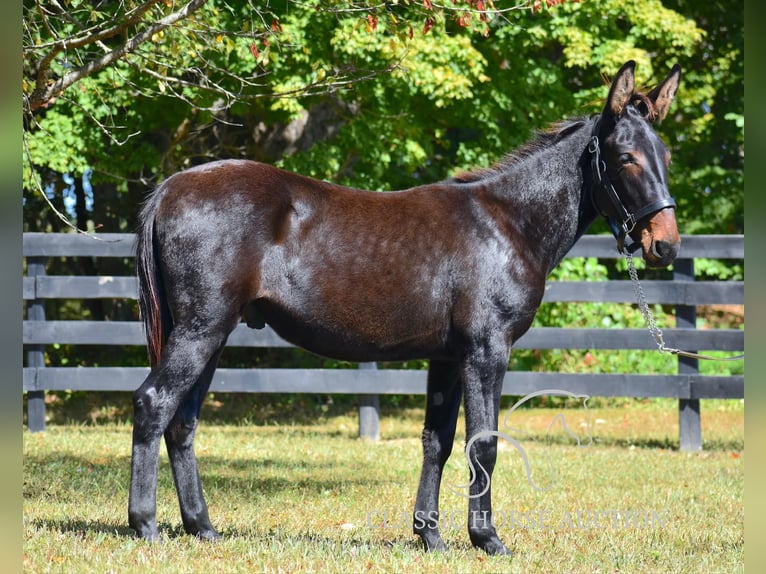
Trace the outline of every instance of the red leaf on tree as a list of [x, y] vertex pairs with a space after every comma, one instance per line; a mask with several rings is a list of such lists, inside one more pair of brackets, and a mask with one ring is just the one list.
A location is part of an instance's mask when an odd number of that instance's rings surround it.
[[271, 26], [271, 30], [275, 33], [281, 33], [283, 30], [281, 26], [281, 24], [278, 19], [275, 18], [272, 23]]
[[434, 26], [434, 22], [433, 18], [429, 17], [427, 17], [424, 24], [423, 33], [424, 35], [428, 33], [433, 27]]
[[252, 42], [250, 46], [250, 51], [253, 57], [256, 59], [259, 57], [259, 51], [257, 46], [255, 42]]
[[542, 6], [542, 0], [536, 0], [533, 2], [532, 9], [533, 13], [536, 13], [540, 11]]
[[368, 14], [367, 17], [367, 23], [370, 30], [375, 31], [377, 28], [378, 23], [378, 19], [374, 16], [372, 14]]
[[427, 10], [432, 10], [432, 4], [431, 0], [423, 0], [424, 5]]
[[466, 12], [462, 12], [459, 16], [457, 20], [458, 25], [463, 28], [467, 27], [470, 23], [470, 18], [471, 20], [470, 14]]

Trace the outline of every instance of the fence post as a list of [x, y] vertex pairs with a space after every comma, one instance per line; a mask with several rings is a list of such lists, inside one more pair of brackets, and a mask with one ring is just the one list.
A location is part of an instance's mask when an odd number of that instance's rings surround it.
[[[41, 390], [27, 391], [27, 424], [29, 432], [40, 432], [45, 430], [46, 409], [45, 404], [45, 392]], [[27, 357], [28, 366], [37, 369], [45, 368], [45, 345], [33, 345], [28, 348]], [[27, 262], [27, 276], [35, 278], [35, 292], [37, 292], [37, 278], [45, 275], [45, 257], [28, 257]], [[31, 321], [45, 321], [45, 305], [44, 300], [35, 298], [27, 305], [27, 318]]]
[[[679, 399], [679, 445], [681, 451], [698, 451], [702, 449], [702, 437], [700, 403], [700, 399]], [[676, 310], [676, 327], [681, 328], [696, 328], [696, 306], [684, 305], [677, 305]], [[678, 281], [695, 281], [694, 259], [679, 259], [674, 262], [674, 279]], [[695, 375], [699, 373], [699, 360], [686, 357], [678, 357], [678, 374]]]
[[[380, 439], [379, 422], [379, 396], [366, 394], [364, 395], [359, 395], [359, 434], [360, 438], [376, 441]], [[374, 362], [359, 363], [358, 368], [362, 370], [377, 370], [377, 364]]]

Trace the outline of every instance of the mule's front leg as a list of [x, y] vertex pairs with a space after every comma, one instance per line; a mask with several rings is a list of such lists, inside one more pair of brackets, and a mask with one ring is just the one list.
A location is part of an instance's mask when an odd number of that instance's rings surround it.
[[427, 551], [444, 550], [446, 547], [439, 532], [439, 494], [443, 468], [452, 450], [461, 396], [461, 389], [458, 364], [454, 362], [431, 361], [428, 373], [425, 425], [422, 436], [423, 454], [423, 463], [413, 518], [413, 532], [420, 536]]
[[491, 480], [497, 457], [497, 432], [499, 405], [503, 382], [508, 363], [509, 349], [503, 342], [496, 344], [484, 344], [468, 357], [463, 366], [463, 380], [466, 422], [466, 439], [471, 448], [467, 454], [473, 469], [471, 478], [468, 521], [468, 531], [472, 544], [492, 555], [510, 555], [511, 551], [502, 543], [497, 534], [492, 519]]

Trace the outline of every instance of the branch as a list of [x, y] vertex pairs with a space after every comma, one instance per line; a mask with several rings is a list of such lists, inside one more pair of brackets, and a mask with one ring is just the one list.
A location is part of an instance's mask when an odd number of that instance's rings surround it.
[[[68, 43], [56, 43], [47, 56], [43, 58], [38, 71], [35, 90], [25, 103], [25, 114], [30, 114], [46, 104], [53, 98], [80, 80], [107, 67], [135, 50], [143, 43], [159, 32], [186, 18], [201, 7], [208, 0], [191, 0], [184, 7], [160, 20], [110, 52], [66, 74], [51, 84], [47, 86], [47, 78], [52, 60]], [[152, 2], [146, 2], [139, 10], [138, 16], [142, 15]], [[135, 11], [126, 18], [134, 23], [137, 15]], [[98, 39], [105, 37], [99, 34]], [[113, 27], [109, 32], [115, 32]]]

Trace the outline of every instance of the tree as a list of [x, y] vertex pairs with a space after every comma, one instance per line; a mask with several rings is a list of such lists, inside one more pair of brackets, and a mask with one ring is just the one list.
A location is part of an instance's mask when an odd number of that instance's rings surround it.
[[[145, 187], [177, 166], [171, 154], [178, 143], [194, 142], [189, 127], [210, 127], [216, 136], [221, 135], [222, 116], [234, 107], [246, 105], [271, 111], [268, 104], [257, 104], [258, 99], [292, 99], [302, 96], [321, 97], [393, 68], [397, 62], [380, 62], [364, 69], [336, 62], [316, 73], [316, 63], [308, 60], [311, 42], [305, 30], [294, 28], [284, 34], [280, 18], [296, 12], [302, 14], [307, 25], [317, 26], [310, 34], [346, 21], [362, 22], [370, 32], [378, 27], [380, 4], [328, 2], [316, 9], [283, 0], [263, 9], [251, 1], [216, 1], [195, 0], [182, 4], [166, 0], [88, 3], [81, 0], [63, 0], [50, 3], [24, 2], [24, 76], [22, 85], [25, 128], [24, 189], [37, 189], [61, 201], [63, 193], [73, 193], [64, 180], [65, 175], [74, 176], [76, 196], [83, 176], [94, 166], [92, 181], [99, 186], [99, 198], [108, 192], [102, 185], [116, 185], [120, 193], [131, 192], [131, 187]], [[404, 8], [405, 21], [424, 11], [426, 26], [438, 15], [458, 11], [452, 8], [435, 9], [430, 3]], [[489, 10], [480, 0], [470, 9], [479, 14], [502, 14], [505, 10]], [[275, 61], [285, 56], [292, 66], [279, 68]], [[397, 1], [393, 1], [390, 13], [396, 22]], [[201, 153], [210, 158], [211, 149]]]
[[[593, 79], [612, 73], [628, 58], [639, 60], [638, 73], [649, 84], [657, 81], [676, 60], [687, 70], [673, 118], [662, 126], [674, 152], [673, 186], [681, 207], [701, 220], [689, 223], [689, 230], [741, 229], [742, 137], [734, 128], [742, 118], [742, 66], [737, 64], [738, 44], [720, 45], [718, 37], [734, 41], [741, 28], [741, 7], [729, 10], [683, 2], [606, 0], [494, 3], [488, 0], [461, 0], [443, 6], [431, 0], [351, 1], [329, 0], [311, 6], [290, 0], [260, 6], [250, 0], [82, 2], [61, 0], [49, 4], [24, 2], [25, 221], [28, 229], [62, 229], [39, 192], [43, 190], [55, 207], [84, 227], [116, 231], [132, 229], [141, 198], [158, 180], [183, 167], [221, 157], [246, 157], [273, 162], [309, 175], [373, 189], [399, 188], [447, 176], [451, 171], [489, 164], [527, 139], [532, 131], [566, 116], [595, 112], [606, 90]], [[723, 218], [710, 218], [695, 193], [706, 187], [714, 191]], [[721, 168], [707, 166], [686, 169], [700, 159], [699, 146], [712, 161], [728, 150]], [[714, 104], [714, 119], [700, 119], [702, 107]], [[706, 74], [710, 60], [728, 64]], [[696, 22], [684, 15], [702, 13]]]

